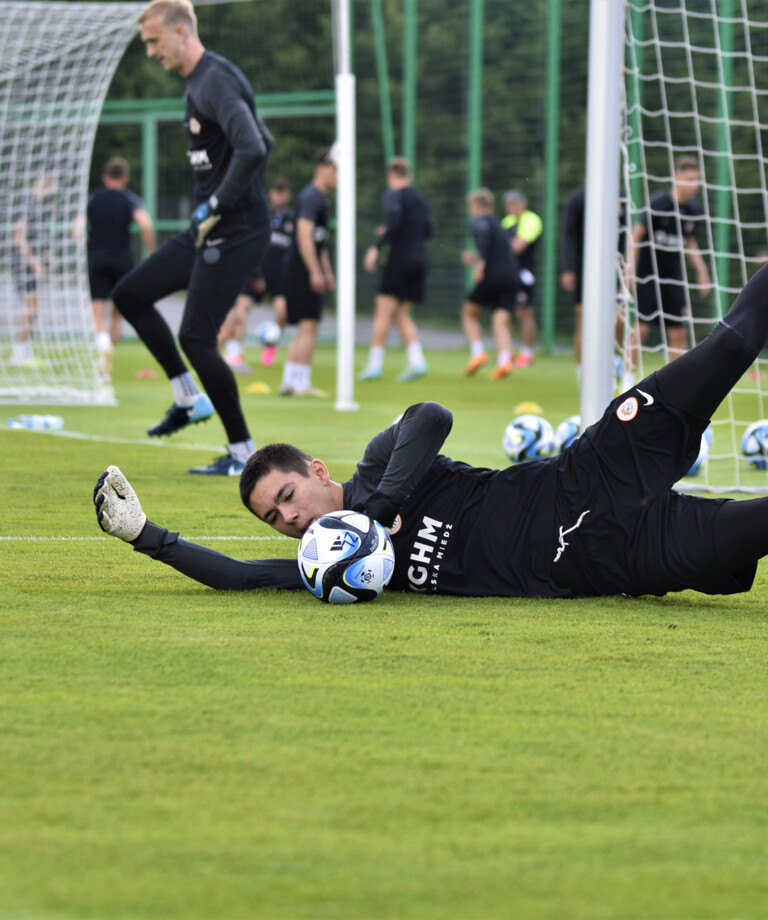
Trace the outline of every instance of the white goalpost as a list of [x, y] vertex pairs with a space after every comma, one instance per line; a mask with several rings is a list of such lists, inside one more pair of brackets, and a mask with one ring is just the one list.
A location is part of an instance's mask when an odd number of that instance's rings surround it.
[[89, 290], [83, 225], [87, 199], [91, 151], [102, 105], [115, 70], [136, 30], [135, 21], [143, 3], [37, 2], [0, 2], [0, 139], [3, 167], [0, 173], [0, 211], [3, 229], [0, 235], [0, 403], [111, 404], [115, 396], [109, 379], [99, 374]]
[[[624, 98], [621, 137], [622, 175], [626, 201], [627, 234], [647, 210], [653, 194], [672, 187], [675, 163], [680, 156], [693, 156], [700, 166], [702, 182], [698, 196], [702, 217], [697, 223], [696, 239], [713, 284], [711, 292], [702, 290], [683, 253], [681, 233], [647, 239], [655, 271], [649, 280], [658, 288], [657, 260], [662, 252], [679, 259], [688, 316], [686, 322], [689, 346], [704, 337], [728, 308], [747, 280], [768, 258], [768, 94], [768, 7], [757, 0], [629, 0], [624, 6]], [[713, 418], [711, 450], [697, 475], [685, 477], [680, 486], [687, 490], [765, 492], [768, 488], [768, 473], [742, 454], [741, 440], [749, 424], [768, 418], [768, 356], [764, 352]], [[662, 320], [639, 351], [632, 332], [635, 320], [632, 290], [624, 289], [625, 366], [632, 364], [636, 380], [669, 360], [668, 328]], [[602, 188], [603, 196], [615, 195], [614, 189]]]

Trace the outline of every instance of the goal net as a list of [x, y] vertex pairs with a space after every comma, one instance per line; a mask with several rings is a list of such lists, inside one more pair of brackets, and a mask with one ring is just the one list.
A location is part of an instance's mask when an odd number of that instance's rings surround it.
[[[637, 280], [653, 287], [660, 320], [649, 324], [647, 341], [638, 347], [632, 291], [625, 288], [624, 358], [638, 379], [670, 359], [670, 346], [677, 344], [667, 304], [678, 296], [684, 298], [687, 315], [683, 327], [688, 347], [705, 336], [724, 313], [750, 276], [768, 259], [768, 191], [764, 143], [768, 143], [768, 7], [755, 0], [629, 0], [625, 20], [625, 96], [622, 152], [627, 235], [644, 216], [649, 229], [633, 255], [646, 248], [645, 268]], [[681, 484], [684, 489], [767, 491], [768, 473], [742, 455], [741, 440], [749, 424], [768, 418], [768, 361], [763, 354], [713, 418], [711, 452], [696, 475], [685, 477]], [[700, 167], [701, 186], [691, 210], [700, 210], [700, 219], [662, 226], [659, 193], [673, 188], [675, 165], [681, 156], [693, 157]], [[708, 292], [683, 242], [691, 227], [712, 283]]]
[[91, 151], [102, 105], [115, 69], [136, 29], [135, 22], [142, 3], [39, 2], [0, 2], [0, 139], [3, 169], [0, 173], [0, 207], [3, 229], [0, 239], [0, 401], [6, 403], [114, 403], [114, 393], [109, 379], [99, 374], [87, 273], [84, 225]]

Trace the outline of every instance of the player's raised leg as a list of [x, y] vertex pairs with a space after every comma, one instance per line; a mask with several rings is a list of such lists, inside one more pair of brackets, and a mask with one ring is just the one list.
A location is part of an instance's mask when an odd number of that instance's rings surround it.
[[709, 418], [754, 361], [768, 340], [768, 265], [758, 271], [745, 286], [723, 319], [704, 341], [655, 373], [660, 392], [667, 401], [703, 418]]
[[174, 401], [163, 420], [147, 431], [152, 436], [170, 435], [192, 423], [204, 421], [212, 416], [214, 409], [208, 397], [201, 392], [182, 357], [170, 328], [155, 306], [157, 301], [187, 286], [195, 256], [195, 246], [190, 230], [175, 236], [119, 281], [113, 292], [113, 303], [134, 328], [141, 339], [166, 373], [173, 391]]

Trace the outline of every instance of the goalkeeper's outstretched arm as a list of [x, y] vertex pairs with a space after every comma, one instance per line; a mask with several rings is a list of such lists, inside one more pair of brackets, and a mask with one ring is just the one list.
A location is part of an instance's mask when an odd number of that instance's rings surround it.
[[103, 531], [130, 543], [135, 550], [170, 566], [186, 576], [214, 589], [244, 591], [260, 588], [303, 589], [296, 559], [238, 560], [216, 551], [180, 538], [178, 533], [171, 532], [148, 521], [134, 490], [118, 467], [111, 466], [100, 477], [94, 490], [94, 501], [99, 525]]

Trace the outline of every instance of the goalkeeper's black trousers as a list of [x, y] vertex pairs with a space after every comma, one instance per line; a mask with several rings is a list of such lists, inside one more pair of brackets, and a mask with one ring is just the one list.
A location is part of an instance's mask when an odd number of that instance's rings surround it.
[[[704, 341], [688, 352], [666, 365], [656, 373], [656, 383], [665, 400], [703, 418], [710, 418], [738, 381], [748, 370], [768, 340], [768, 265], [756, 273], [746, 285], [723, 320]], [[768, 555], [768, 498], [758, 498], [750, 500], [727, 502], [722, 507], [716, 519], [715, 542], [718, 555], [725, 566], [735, 571], [741, 568], [748, 562]]]

